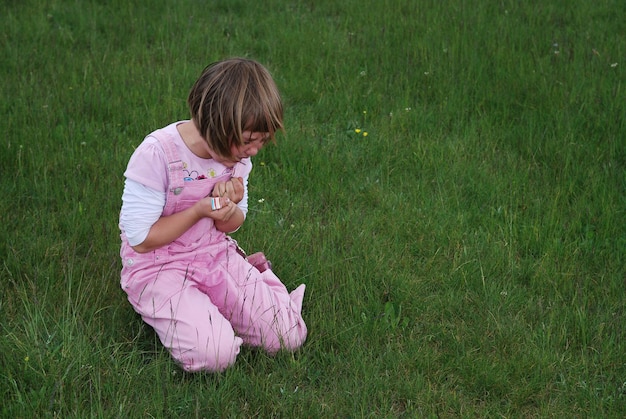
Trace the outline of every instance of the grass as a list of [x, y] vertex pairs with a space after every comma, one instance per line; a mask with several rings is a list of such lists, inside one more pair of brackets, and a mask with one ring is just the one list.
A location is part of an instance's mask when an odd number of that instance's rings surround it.
[[[462, 1], [317, 1], [111, 2], [8, 1], [1, 18], [2, 75], [0, 180], [0, 249], [3, 290], [0, 305], [0, 414], [6, 417], [621, 417], [626, 408], [625, 322], [624, 283], [626, 271], [626, 171], [624, 3], [617, 1], [482, 2], [472, 6]], [[248, 251], [264, 250], [288, 288], [307, 283], [304, 313], [311, 334], [298, 353], [269, 356], [245, 349], [234, 367], [219, 375], [182, 373], [133, 311], [119, 288], [118, 215], [125, 165], [133, 149], [149, 131], [186, 117], [185, 99], [188, 89], [206, 63], [232, 55], [246, 55], [264, 62], [272, 71], [285, 98], [287, 133], [256, 157], [250, 191], [252, 207], [246, 225], [234, 235]]]

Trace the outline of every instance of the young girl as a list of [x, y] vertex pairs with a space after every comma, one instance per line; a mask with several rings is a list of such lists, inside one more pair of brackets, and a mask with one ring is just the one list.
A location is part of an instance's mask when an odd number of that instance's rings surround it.
[[244, 222], [247, 210], [247, 186], [252, 157], [283, 128], [283, 108], [278, 90], [268, 71], [256, 61], [238, 58], [210, 64], [192, 87], [188, 99], [192, 120], [173, 123], [148, 135], [135, 151], [128, 164], [120, 214], [122, 272], [121, 285], [133, 307], [156, 332], [163, 344], [186, 371], [221, 371], [233, 364], [242, 344], [263, 348], [271, 354], [281, 349], [295, 350], [303, 344], [307, 334], [306, 326], [300, 314], [305, 288], [304, 284], [290, 293], [270, 269], [257, 268], [250, 263], [227, 233], [237, 230]]

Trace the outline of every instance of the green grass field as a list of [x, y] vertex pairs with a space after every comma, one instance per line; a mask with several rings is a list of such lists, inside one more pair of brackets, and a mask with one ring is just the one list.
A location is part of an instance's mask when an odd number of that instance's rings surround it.
[[[1, 83], [0, 200], [0, 392], [2, 417], [157, 417], [623, 417], [626, 407], [626, 76], [626, 3], [621, 0], [519, 2], [515, 1], [351, 0], [184, 1], [8, 0], [0, 12]], [[131, 153], [149, 131], [187, 117], [186, 93], [206, 63], [231, 56], [250, 56], [268, 65], [285, 100], [287, 132], [254, 159], [248, 221], [234, 236], [247, 251], [265, 251], [288, 288], [307, 283], [304, 311], [310, 338], [300, 352], [272, 357], [246, 348], [234, 367], [221, 374], [185, 374], [169, 357], [154, 334], [133, 311], [119, 287], [119, 232], [117, 226], [125, 166]]]

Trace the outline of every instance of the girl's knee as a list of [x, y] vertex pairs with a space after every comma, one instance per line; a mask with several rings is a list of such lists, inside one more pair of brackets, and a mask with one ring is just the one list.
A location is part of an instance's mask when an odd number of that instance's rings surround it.
[[282, 344], [280, 349], [282, 349], [293, 352], [299, 349], [304, 343], [307, 335], [306, 330], [303, 332], [299, 330], [289, 334], [286, 338], [282, 340]]
[[274, 331], [264, 337], [263, 346], [269, 353], [275, 353], [281, 350], [285, 350], [293, 352], [300, 348], [305, 342], [307, 335], [307, 329], [303, 320], [300, 320], [297, 324], [293, 325], [290, 329], [282, 331]]
[[214, 372], [221, 372], [234, 364], [243, 342], [238, 336], [231, 340], [221, 340], [213, 345], [208, 344], [203, 347], [199, 347], [184, 353], [179, 354], [179, 357], [172, 354], [181, 365], [184, 370], [190, 372], [197, 372], [201, 371]]

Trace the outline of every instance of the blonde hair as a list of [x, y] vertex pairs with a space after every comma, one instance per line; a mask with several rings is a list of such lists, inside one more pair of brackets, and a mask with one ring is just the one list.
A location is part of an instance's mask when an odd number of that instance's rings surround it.
[[243, 58], [232, 58], [207, 65], [190, 91], [187, 101], [193, 122], [213, 151], [221, 156], [229, 159], [233, 158], [231, 151], [232, 145], [241, 146], [247, 139], [243, 138], [242, 131], [269, 133], [269, 140], [274, 140], [276, 131], [283, 130], [283, 110], [282, 101], [277, 87], [268, 70], [258, 62]]

